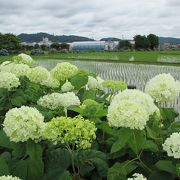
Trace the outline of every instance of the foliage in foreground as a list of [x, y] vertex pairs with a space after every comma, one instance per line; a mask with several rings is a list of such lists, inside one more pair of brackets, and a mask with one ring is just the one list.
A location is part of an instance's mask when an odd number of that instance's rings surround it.
[[0, 180], [16, 179], [31, 180], [48, 180], [95, 179], [124, 180], [129, 179], [172, 180], [180, 176], [180, 122], [174, 119], [179, 115], [174, 109], [162, 108], [160, 103], [172, 100], [180, 93], [180, 83], [168, 74], [164, 74], [157, 76], [149, 81], [146, 87], [146, 93], [136, 90], [127, 90], [127, 86], [125, 82], [105, 81], [91, 73], [84, 70], [79, 69], [75, 66], [68, 63], [63, 63], [59, 64], [50, 72], [42, 67], [32, 67], [33, 62], [31, 58], [23, 55], [14, 58], [14, 62], [4, 62], [0, 67], [1, 74], [0, 85], [0, 175]]

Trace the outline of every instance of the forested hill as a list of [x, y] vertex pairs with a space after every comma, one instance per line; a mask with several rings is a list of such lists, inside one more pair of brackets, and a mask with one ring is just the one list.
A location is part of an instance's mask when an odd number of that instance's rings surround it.
[[180, 38], [166, 37], [159, 37], [159, 40], [160, 44], [169, 43], [174, 44], [175, 45], [180, 44]]
[[95, 40], [85, 37], [72, 35], [66, 36], [68, 35], [52, 35], [47, 33], [43, 33], [29, 34], [21, 33], [23, 34], [18, 35], [18, 36], [21, 40], [23, 42], [39, 42], [41, 41], [43, 37], [47, 37], [50, 41], [55, 42], [68, 42], [83, 41], [93, 41]]

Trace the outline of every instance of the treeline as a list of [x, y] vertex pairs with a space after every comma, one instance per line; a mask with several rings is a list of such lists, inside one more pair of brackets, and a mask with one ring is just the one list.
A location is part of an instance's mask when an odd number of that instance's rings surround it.
[[0, 54], [4, 55], [9, 54], [6, 52], [13, 53], [17, 53], [21, 51], [30, 51], [34, 49], [36, 50], [49, 51], [54, 50], [56, 51], [69, 50], [69, 44], [65, 43], [62, 43], [60, 44], [56, 42], [52, 43], [50, 47], [45, 46], [47, 45], [42, 45], [36, 44], [33, 46], [29, 45], [25, 45], [21, 44], [21, 41], [19, 37], [15, 35], [10, 33], [4, 34], [0, 33]]
[[136, 43], [132, 44], [131, 45], [130, 41], [126, 40], [121, 40], [119, 43], [119, 49], [128, 49], [145, 50], [154, 50], [158, 48], [159, 44], [159, 37], [154, 34], [149, 34], [148, 36], [136, 35], [134, 38], [134, 42]]
[[0, 33], [0, 49], [5, 49], [9, 51], [17, 50], [20, 49], [20, 39], [15, 35], [10, 33], [4, 34]]

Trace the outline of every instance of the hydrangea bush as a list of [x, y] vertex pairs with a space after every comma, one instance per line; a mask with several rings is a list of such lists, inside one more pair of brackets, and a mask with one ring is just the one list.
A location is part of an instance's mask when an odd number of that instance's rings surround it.
[[33, 65], [34, 61], [29, 55], [22, 54], [13, 58], [13, 61], [6, 61], [0, 65], [0, 174], [0, 180], [16, 180], [20, 179], [25, 180], [56, 180], [60, 179], [65, 180], [96, 179], [107, 180], [174, 180], [180, 178], [180, 121], [176, 120], [179, 114], [173, 108], [161, 107], [162, 103], [171, 101], [180, 94], [179, 85], [179, 81], [174, 79], [170, 74], [160, 74], [150, 80], [146, 85], [145, 92], [137, 90], [129, 90], [126, 82], [105, 80], [85, 70], [79, 69], [76, 66], [69, 63], [58, 63], [50, 72], [46, 69], [42, 67]]

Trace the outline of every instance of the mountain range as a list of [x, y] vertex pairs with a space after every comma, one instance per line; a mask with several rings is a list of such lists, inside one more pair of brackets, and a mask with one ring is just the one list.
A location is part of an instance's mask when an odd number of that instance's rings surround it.
[[94, 41], [94, 39], [92, 39], [85, 37], [72, 35], [66, 36], [68, 35], [54, 35], [46, 33], [40, 32], [42, 33], [31, 34], [27, 34], [23, 33], [18, 35], [19, 39], [20, 37], [21, 42], [39, 42], [41, 41], [43, 37], [47, 37], [50, 41], [55, 42], [65, 42], [69, 43], [67, 42], [83, 41]]
[[[55, 42], [68, 42], [66, 43], [81, 41], [94, 41], [96, 40], [87, 37], [71, 35], [54, 35], [46, 33], [40, 32], [41, 33], [29, 34], [23, 33], [18, 35], [19, 39], [20, 37], [21, 42], [39, 42], [41, 41], [43, 37], [47, 37], [50, 41]], [[180, 38], [166, 37], [159, 37], [159, 40], [160, 44], [168, 43], [175, 44], [175, 45], [180, 44]], [[113, 37], [109, 37], [107, 38], [102, 38], [101, 41], [118, 41], [121, 39]]]

